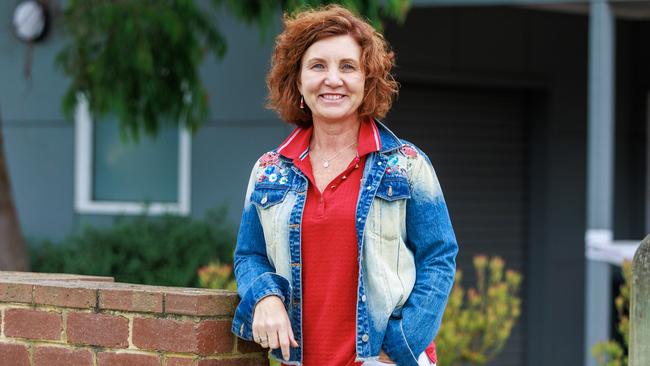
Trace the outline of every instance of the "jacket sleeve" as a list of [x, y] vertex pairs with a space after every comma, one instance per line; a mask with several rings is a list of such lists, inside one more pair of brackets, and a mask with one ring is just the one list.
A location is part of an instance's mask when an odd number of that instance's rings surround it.
[[433, 340], [439, 328], [449, 294], [453, 285], [455, 273], [455, 261], [458, 247], [439, 182], [430, 161], [420, 151], [413, 166], [411, 199], [407, 202], [406, 217], [407, 245], [414, 255], [416, 270], [416, 280], [411, 293], [401, 310], [401, 316], [390, 316], [382, 347], [389, 357], [400, 366], [417, 366], [419, 356]]
[[275, 273], [275, 269], [270, 263], [267, 256], [264, 235], [257, 208], [252, 202], [251, 198], [255, 185], [258, 164], [256, 163], [252, 171], [249, 181], [234, 256], [234, 269], [240, 301], [236, 309], [232, 325], [232, 333], [243, 339], [252, 340], [252, 324], [253, 312], [256, 305], [262, 298], [273, 295], [280, 297], [288, 309], [290, 298], [290, 284], [287, 279]]

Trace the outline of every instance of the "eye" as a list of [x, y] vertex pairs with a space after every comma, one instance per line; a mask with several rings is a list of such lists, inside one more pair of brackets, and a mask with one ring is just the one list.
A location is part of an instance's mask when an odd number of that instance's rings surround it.
[[311, 69], [320, 70], [324, 69], [325, 67], [324, 65], [320, 63], [316, 63], [311, 66]]
[[346, 63], [341, 66], [342, 69], [346, 71], [351, 71], [356, 70], [355, 66], [349, 63]]

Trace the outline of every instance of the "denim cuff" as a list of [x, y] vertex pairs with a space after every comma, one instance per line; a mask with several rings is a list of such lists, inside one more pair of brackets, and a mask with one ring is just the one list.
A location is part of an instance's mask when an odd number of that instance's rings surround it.
[[266, 297], [274, 295], [281, 298], [287, 310], [290, 302], [291, 285], [287, 279], [275, 273], [270, 272], [266, 272], [257, 277], [243, 296], [236, 309], [231, 329], [234, 334], [243, 339], [252, 341], [252, 320], [255, 307], [260, 300]]
[[384, 340], [382, 347], [385, 353], [397, 364], [401, 366], [418, 366], [418, 360], [407, 341], [403, 330], [402, 319], [400, 318], [390, 318], [387, 327]]

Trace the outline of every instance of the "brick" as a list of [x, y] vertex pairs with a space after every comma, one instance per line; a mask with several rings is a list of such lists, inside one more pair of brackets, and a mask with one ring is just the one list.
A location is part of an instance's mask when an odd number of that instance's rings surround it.
[[205, 320], [198, 323], [177, 321], [170, 319], [134, 318], [132, 340], [134, 345], [141, 349], [171, 352], [196, 353], [203, 355], [230, 353], [234, 345], [234, 338], [230, 331], [230, 321], [222, 320]]
[[27, 347], [23, 345], [13, 344], [6, 344], [0, 343], [0, 365], [5, 366], [30, 366], [30, 362]]
[[199, 323], [196, 328], [197, 330], [198, 353], [202, 355], [207, 355], [227, 353], [232, 352], [234, 345], [234, 337], [230, 330], [232, 322], [223, 320], [206, 320]]
[[263, 348], [258, 344], [254, 342], [247, 341], [237, 338], [237, 348], [238, 352], [243, 353], [253, 353], [266, 352], [269, 350]]
[[200, 360], [197, 366], [268, 366], [269, 362], [268, 358], [233, 358], [231, 359], [218, 359]]
[[172, 357], [168, 356], [165, 361], [163, 365], [164, 366], [196, 366], [198, 365], [198, 361], [194, 358], [190, 358]]
[[34, 303], [64, 307], [79, 308], [94, 308], [96, 305], [96, 290], [89, 288], [80, 288], [73, 285], [66, 287], [62, 285], [34, 285]]
[[140, 318], [136, 317], [133, 322], [132, 339], [134, 345], [141, 349], [175, 352], [196, 353], [198, 349], [195, 334], [194, 323], [190, 322], [184, 322], [168, 319], [158, 319]]
[[54, 273], [39, 273], [33, 272], [11, 271], [3, 271], [2, 276], [3, 278], [13, 282], [40, 281], [81, 281], [104, 282], [113, 282], [114, 280], [112, 277], [74, 274]]
[[128, 289], [121, 290], [119, 289], [99, 289], [99, 307], [103, 309], [120, 310], [125, 311], [163, 313], [163, 293], [147, 291], [139, 291]]
[[16, 283], [10, 283], [0, 282], [0, 302], [9, 302], [28, 303], [32, 302], [32, 284]]
[[238, 299], [238, 295], [230, 291], [218, 290], [197, 290], [192, 293], [189, 289], [184, 291], [165, 293], [165, 312], [173, 314], [204, 316], [226, 316], [233, 317]]
[[35, 349], [34, 356], [34, 366], [93, 366], [93, 358], [91, 350], [81, 349], [78, 350], [60, 347], [39, 346]]
[[161, 364], [159, 356], [155, 355], [148, 355], [128, 353], [99, 352], [97, 356], [97, 366], [160, 366]]
[[69, 343], [102, 346], [106, 347], [123, 348], [128, 347], [129, 323], [128, 319], [124, 317], [111, 315], [90, 313], [69, 313], [67, 316], [67, 337]]
[[62, 317], [60, 312], [48, 311], [43, 311], [27, 309], [6, 309], [4, 319], [5, 335], [8, 337], [14, 337], [34, 339], [53, 340], [60, 340], [62, 331]]

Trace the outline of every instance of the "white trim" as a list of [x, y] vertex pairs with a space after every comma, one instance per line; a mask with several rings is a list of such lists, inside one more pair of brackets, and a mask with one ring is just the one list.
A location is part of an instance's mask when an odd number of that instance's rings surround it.
[[191, 135], [185, 128], [179, 127], [178, 172], [178, 201], [174, 203], [153, 202], [148, 204], [144, 202], [96, 201], [92, 200], [92, 180], [93, 126], [87, 100], [80, 95], [75, 113], [75, 212], [85, 214], [123, 214], [136, 215], [146, 213], [152, 215], [159, 215], [165, 213], [173, 213], [183, 215], [189, 215], [190, 211], [191, 185]]
[[585, 234], [586, 250], [585, 254], [587, 259], [595, 261], [605, 262], [615, 265], [621, 266], [624, 260], [632, 261], [635, 253], [641, 241], [614, 241], [612, 230], [588, 229]]
[[302, 129], [298, 127], [297, 127], [287, 139], [279, 148], [278, 146], [277, 152], [280, 153], [285, 147], [289, 145]]
[[373, 135], [377, 151], [381, 150], [381, 143], [380, 141], [378, 128], [374, 122], [374, 121], [370, 120], [373, 122], [371, 124], [373, 132]]

